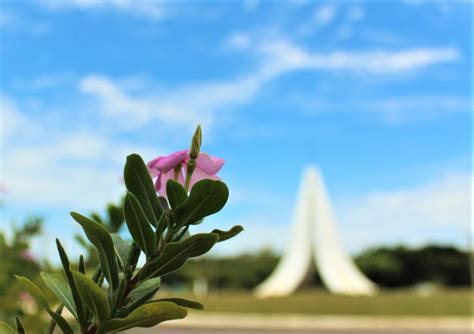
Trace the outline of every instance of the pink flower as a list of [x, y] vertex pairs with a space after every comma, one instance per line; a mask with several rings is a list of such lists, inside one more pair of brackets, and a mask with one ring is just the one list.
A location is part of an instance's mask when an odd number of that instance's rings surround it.
[[[185, 181], [185, 176], [188, 160], [189, 162], [189, 150], [181, 150], [166, 156], [161, 156], [152, 160], [147, 164], [149, 172], [152, 178], [156, 177], [155, 186], [160, 195], [166, 197], [166, 185], [169, 179], [175, 179], [175, 167], [179, 166], [178, 181], [179, 182], [184, 185]], [[194, 184], [203, 179], [221, 180], [216, 174], [222, 167], [224, 163], [224, 159], [211, 156], [205, 153], [200, 153], [196, 161], [196, 168], [192, 175], [190, 182], [190, 190]]]
[[19, 297], [22, 302], [27, 302], [31, 301], [32, 298], [31, 297], [28, 293], [24, 292], [21, 292]]
[[20, 257], [27, 261], [34, 262], [36, 260], [32, 253], [30, 251], [26, 250], [25, 250], [21, 253]]

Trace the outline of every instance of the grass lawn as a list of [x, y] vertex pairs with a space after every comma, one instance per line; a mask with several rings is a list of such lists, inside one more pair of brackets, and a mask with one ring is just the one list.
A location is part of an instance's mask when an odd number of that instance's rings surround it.
[[184, 295], [182, 297], [193, 298], [202, 302], [208, 312], [230, 312], [286, 314], [291, 313], [299, 314], [364, 315], [386, 315], [449, 316], [472, 316], [471, 304], [473, 299], [473, 293], [467, 289], [458, 290], [449, 290], [437, 291], [427, 296], [418, 295], [412, 291], [384, 291], [373, 297], [356, 297], [332, 295], [322, 290], [314, 290], [302, 291], [288, 297], [278, 298], [256, 299], [249, 293], [233, 293], [211, 294], [205, 297], [192, 297]]

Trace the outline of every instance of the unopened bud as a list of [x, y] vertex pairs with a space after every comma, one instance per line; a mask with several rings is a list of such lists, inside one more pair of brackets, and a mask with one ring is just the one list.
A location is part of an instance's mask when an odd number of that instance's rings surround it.
[[191, 159], [197, 159], [198, 156], [200, 152], [200, 149], [202, 141], [202, 134], [200, 125], [199, 124], [193, 136], [191, 145], [190, 152], [189, 154]]

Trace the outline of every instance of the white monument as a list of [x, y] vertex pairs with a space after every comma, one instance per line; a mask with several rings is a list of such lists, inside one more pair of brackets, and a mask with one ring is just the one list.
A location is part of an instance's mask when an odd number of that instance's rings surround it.
[[317, 269], [323, 283], [331, 293], [355, 295], [370, 295], [375, 293], [377, 289], [376, 285], [367, 278], [356, 266], [348, 254], [344, 249], [336, 227], [336, 223], [322, 177], [318, 169], [311, 167], [306, 170], [303, 176], [296, 204], [294, 215], [293, 230], [287, 248], [274, 272], [262, 283], [256, 288], [255, 292], [258, 297], [284, 296], [293, 293], [303, 282], [311, 270]]

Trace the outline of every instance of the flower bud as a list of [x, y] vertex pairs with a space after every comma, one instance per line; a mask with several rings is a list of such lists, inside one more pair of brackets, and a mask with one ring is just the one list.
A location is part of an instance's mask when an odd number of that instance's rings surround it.
[[197, 159], [198, 156], [200, 152], [200, 148], [202, 141], [202, 134], [200, 125], [199, 124], [193, 136], [191, 145], [190, 152], [189, 154], [191, 159]]

